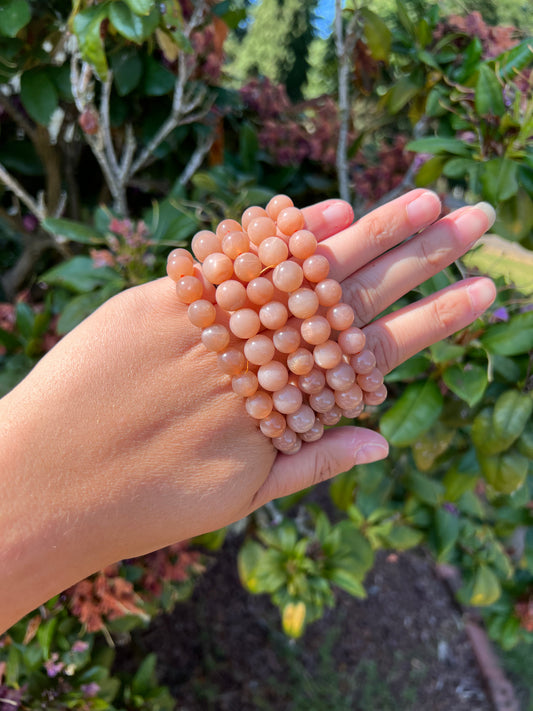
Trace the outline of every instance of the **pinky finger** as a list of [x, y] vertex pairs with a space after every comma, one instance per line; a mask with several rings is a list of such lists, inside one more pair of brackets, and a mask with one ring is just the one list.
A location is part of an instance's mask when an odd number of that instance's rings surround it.
[[390, 314], [368, 325], [364, 330], [369, 346], [375, 353], [377, 365], [384, 373], [388, 373], [403, 362], [425, 348], [466, 327], [482, 314], [492, 303], [496, 295], [496, 288], [489, 278], [479, 277], [465, 280]]

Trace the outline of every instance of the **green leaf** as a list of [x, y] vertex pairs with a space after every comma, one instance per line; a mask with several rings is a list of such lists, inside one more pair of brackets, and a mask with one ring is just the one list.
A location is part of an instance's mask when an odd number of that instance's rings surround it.
[[391, 371], [385, 378], [385, 382], [403, 382], [407, 380], [410, 380], [422, 374], [427, 372], [430, 366], [430, 362], [427, 356], [418, 354], [412, 357]]
[[14, 38], [23, 27], [28, 24], [31, 18], [31, 11], [27, 0], [4, 0], [0, 5], [0, 35]]
[[455, 544], [459, 536], [459, 519], [458, 515], [441, 507], [436, 511], [435, 520], [435, 528], [438, 547], [438, 562], [444, 562], [447, 558], [449, 553]]
[[502, 116], [505, 112], [505, 107], [503, 99], [503, 90], [500, 82], [493, 71], [485, 64], [480, 66], [475, 89], [475, 105], [476, 111], [481, 117], [488, 116]]
[[76, 15], [73, 22], [73, 29], [78, 39], [80, 51], [84, 60], [91, 64], [102, 82], [107, 78], [108, 66], [101, 34], [101, 23], [107, 18], [108, 8], [108, 3], [102, 5], [90, 7]]
[[75, 327], [88, 316], [92, 313], [108, 299], [112, 296], [120, 292], [124, 287], [124, 282], [117, 280], [109, 283], [100, 289], [87, 293], [83, 293], [71, 299], [60, 315], [57, 325], [57, 333], [62, 334], [67, 333]]
[[238, 570], [240, 579], [244, 587], [253, 593], [259, 592], [259, 588], [257, 576], [257, 569], [263, 557], [265, 550], [258, 542], [248, 539], [241, 548], [238, 554]]
[[155, 668], [157, 660], [157, 657], [155, 653], [150, 653], [143, 661], [139, 667], [133, 678], [131, 686], [133, 692], [143, 697], [147, 695], [156, 684], [155, 675]]
[[454, 158], [447, 161], [443, 169], [443, 173], [446, 177], [457, 180], [465, 178], [469, 173], [469, 171], [478, 166], [478, 162], [471, 159], [463, 158]]
[[492, 408], [484, 408], [474, 419], [471, 432], [472, 440], [477, 450], [484, 455], [494, 455], [507, 449], [512, 443], [513, 437], [496, 437], [494, 430], [493, 412]]
[[382, 416], [380, 423], [381, 431], [384, 437], [394, 446], [408, 446], [414, 442], [433, 425], [440, 415], [443, 405], [443, 398], [437, 385], [432, 381], [411, 383], [393, 406]]
[[513, 80], [519, 71], [531, 65], [533, 58], [533, 42], [531, 37], [525, 39], [513, 48], [501, 54], [492, 60], [495, 64], [496, 70], [501, 79], [506, 80]]
[[442, 340], [430, 346], [430, 351], [432, 359], [435, 363], [440, 364], [446, 363], [457, 360], [463, 356], [466, 351], [465, 347]]
[[131, 47], [127, 47], [111, 56], [111, 64], [113, 72], [114, 81], [117, 91], [120, 96], [125, 96], [137, 87], [141, 79], [143, 68], [143, 64], [138, 51]]
[[390, 53], [392, 37], [391, 31], [383, 20], [377, 14], [364, 7], [360, 7], [359, 14], [363, 21], [363, 31], [366, 43], [373, 58], [378, 61], [388, 62], [390, 59]]
[[292, 638], [299, 638], [302, 634], [305, 628], [306, 612], [307, 612], [305, 603], [301, 600], [296, 602], [290, 602], [283, 607], [282, 616], [282, 626], [285, 633]]
[[497, 204], [508, 199], [517, 193], [519, 187], [517, 177], [519, 164], [512, 160], [505, 158], [494, 158], [480, 165], [482, 169], [480, 181], [483, 189], [483, 196], [493, 204]]
[[439, 482], [427, 476], [415, 471], [410, 471], [406, 477], [405, 482], [407, 488], [421, 501], [432, 506], [436, 506], [440, 504], [443, 498], [444, 490], [444, 486]]
[[23, 343], [16, 335], [4, 329], [0, 328], [0, 343], [6, 348], [8, 352], [14, 352], [18, 350], [22, 347]]
[[43, 659], [46, 660], [50, 658], [50, 649], [56, 628], [59, 620], [56, 616], [45, 622], [41, 622], [37, 631], [37, 639], [41, 648]]
[[43, 68], [37, 68], [24, 72], [21, 77], [21, 86], [20, 97], [25, 109], [32, 118], [38, 123], [44, 125], [48, 125], [51, 117], [58, 105], [59, 97], [55, 86]]
[[368, 541], [351, 520], [343, 520], [335, 526], [334, 530], [338, 532], [340, 542], [338, 547], [334, 553], [328, 559], [332, 568], [342, 568], [362, 579], [373, 564], [374, 556], [372, 549]]
[[[405, 76], [398, 80], [388, 92], [386, 100], [388, 109], [392, 115], [398, 113], [422, 88], [422, 84], [413, 77]], [[417, 150], [415, 149], [410, 149], [408, 145], [406, 150]]]
[[527, 296], [533, 296], [533, 252], [520, 245], [496, 235], [488, 235], [480, 239], [479, 245], [461, 258], [464, 264], [477, 269], [482, 273], [495, 279], [503, 277], [506, 284], [511, 285]]
[[406, 150], [418, 152], [435, 154], [450, 153], [462, 156], [469, 157], [471, 152], [467, 145], [461, 140], [453, 138], [436, 136], [417, 139], [409, 142], [406, 146]]
[[530, 419], [533, 408], [533, 403], [532, 394], [521, 393], [516, 390], [508, 390], [499, 397], [495, 404], [493, 414], [494, 432], [496, 437], [504, 439], [509, 439], [512, 444], [521, 434], [525, 426]]
[[355, 597], [363, 599], [366, 598], [366, 591], [359, 578], [355, 575], [342, 568], [334, 568], [328, 572], [328, 578], [331, 582]]
[[424, 533], [410, 526], [404, 525], [394, 525], [390, 531], [385, 536], [385, 540], [388, 546], [399, 551], [407, 550], [420, 544], [424, 538]]
[[41, 224], [47, 231], [56, 236], [79, 243], [95, 245], [105, 243], [105, 238], [94, 229], [82, 223], [71, 220], [60, 218], [46, 218]]
[[131, 10], [133, 12], [138, 15], [149, 15], [154, 5], [154, 0], [124, 0]]
[[445, 166], [446, 158], [441, 156], [434, 156], [425, 161], [417, 172], [415, 181], [417, 187], [424, 187], [433, 183], [443, 174], [443, 167]]
[[443, 375], [443, 379], [448, 388], [464, 401], [471, 407], [481, 400], [488, 384], [487, 372], [485, 368], [475, 364], [469, 363], [463, 366], [453, 365], [446, 370]]
[[501, 590], [500, 584], [498, 579], [489, 566], [482, 565], [476, 570], [472, 592], [469, 603], [476, 606], [485, 606], [490, 605], [496, 601], [500, 596]]
[[345, 511], [353, 504], [354, 493], [356, 484], [356, 474], [355, 470], [352, 470], [339, 475], [332, 480], [329, 488], [330, 496], [333, 502], [340, 510]]
[[19, 302], [16, 307], [16, 327], [20, 332], [24, 339], [28, 340], [32, 337], [34, 328], [35, 319], [35, 315], [29, 304], [23, 302]]
[[52, 268], [40, 277], [41, 280], [51, 285], [62, 286], [77, 293], [88, 292], [111, 281], [116, 281], [120, 280], [120, 276], [112, 269], [108, 267], [95, 267], [92, 259], [87, 256], [76, 256], [70, 260], [62, 263]]
[[176, 78], [170, 70], [163, 66], [152, 57], [150, 56], [145, 59], [144, 73], [142, 83], [142, 92], [149, 96], [161, 96], [166, 94], [173, 90]]
[[529, 459], [518, 452], [514, 450], [510, 450], [494, 456], [478, 455], [482, 473], [488, 483], [498, 492], [504, 494], [511, 494], [523, 484], [527, 476], [529, 464]]
[[116, 1], [110, 5], [109, 12], [109, 19], [119, 34], [131, 41], [135, 43], [140, 44], [146, 40], [152, 33], [159, 23], [160, 15], [158, 8], [154, 7], [149, 15], [141, 17], [133, 12], [124, 2]]
[[517, 442], [516, 446], [518, 451], [523, 455], [533, 460], [533, 422], [530, 421], [526, 426]]
[[506, 323], [491, 325], [480, 339], [482, 344], [486, 350], [497, 355], [514, 356], [527, 353], [533, 349], [533, 312], [527, 312], [522, 314], [518, 314], [514, 316]]

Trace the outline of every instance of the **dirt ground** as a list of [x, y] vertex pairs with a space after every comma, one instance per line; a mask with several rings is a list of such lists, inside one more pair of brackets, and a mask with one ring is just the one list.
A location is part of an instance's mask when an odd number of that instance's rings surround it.
[[458, 610], [443, 582], [436, 577], [430, 558], [420, 549], [399, 555], [381, 555], [366, 582], [369, 597], [361, 602], [339, 591], [336, 606], [322, 620], [310, 626], [301, 640], [288, 642], [280, 632], [279, 614], [266, 597], [246, 594], [237, 577], [235, 556], [239, 545], [229, 543], [200, 580], [190, 602], [179, 604], [172, 613], [155, 618], [149, 629], [136, 634], [128, 653], [133, 664], [151, 651], [158, 653], [158, 676], [176, 698], [178, 711], [330, 711], [492, 711]]

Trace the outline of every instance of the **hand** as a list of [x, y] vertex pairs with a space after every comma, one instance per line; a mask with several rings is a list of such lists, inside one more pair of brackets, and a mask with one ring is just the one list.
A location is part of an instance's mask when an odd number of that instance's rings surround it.
[[[3, 540], [0, 563], [5, 591], [0, 592], [0, 629], [67, 586], [111, 562], [141, 554], [233, 522], [272, 499], [300, 490], [359, 464], [386, 457], [388, 445], [378, 433], [353, 426], [332, 429], [318, 442], [305, 444], [296, 456], [277, 455], [229, 386], [229, 377], [218, 373], [214, 356], [199, 343], [199, 331], [189, 325], [185, 307], [178, 303], [171, 280], [165, 278], [129, 290], [111, 299], [54, 347], [19, 386], [0, 402], [0, 441], [2, 480], [8, 493], [0, 504], [0, 528]], [[382, 372], [388, 372], [417, 351], [468, 325], [488, 307], [496, 295], [492, 281], [482, 278], [466, 280], [373, 322], [374, 318], [397, 299], [462, 255], [490, 226], [489, 210], [466, 207], [439, 221], [440, 200], [427, 190], [416, 190], [375, 210], [352, 226], [352, 209], [342, 201], [330, 200], [305, 209], [306, 223], [320, 241], [318, 250], [330, 258], [332, 276], [342, 282], [346, 300], [356, 309], [357, 325], [363, 326]]]

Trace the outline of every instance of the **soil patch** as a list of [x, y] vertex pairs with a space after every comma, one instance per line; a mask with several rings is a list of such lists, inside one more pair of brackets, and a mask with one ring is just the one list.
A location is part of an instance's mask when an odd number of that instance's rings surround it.
[[335, 609], [328, 611], [323, 619], [311, 625], [303, 637], [295, 642], [288, 641], [280, 631], [279, 615], [266, 596], [252, 596], [245, 592], [238, 579], [236, 562], [237, 542], [227, 543], [200, 581], [190, 601], [179, 604], [171, 614], [158, 616], [148, 629], [134, 634], [132, 645], [119, 653], [119, 665], [137, 664], [150, 651], [158, 653], [158, 676], [176, 698], [178, 711], [330, 711], [420, 711], [492, 711], [459, 612], [442, 581], [437, 578], [430, 558], [422, 549], [397, 555], [380, 554], [366, 581], [368, 599], [357, 600], [339, 590]]

